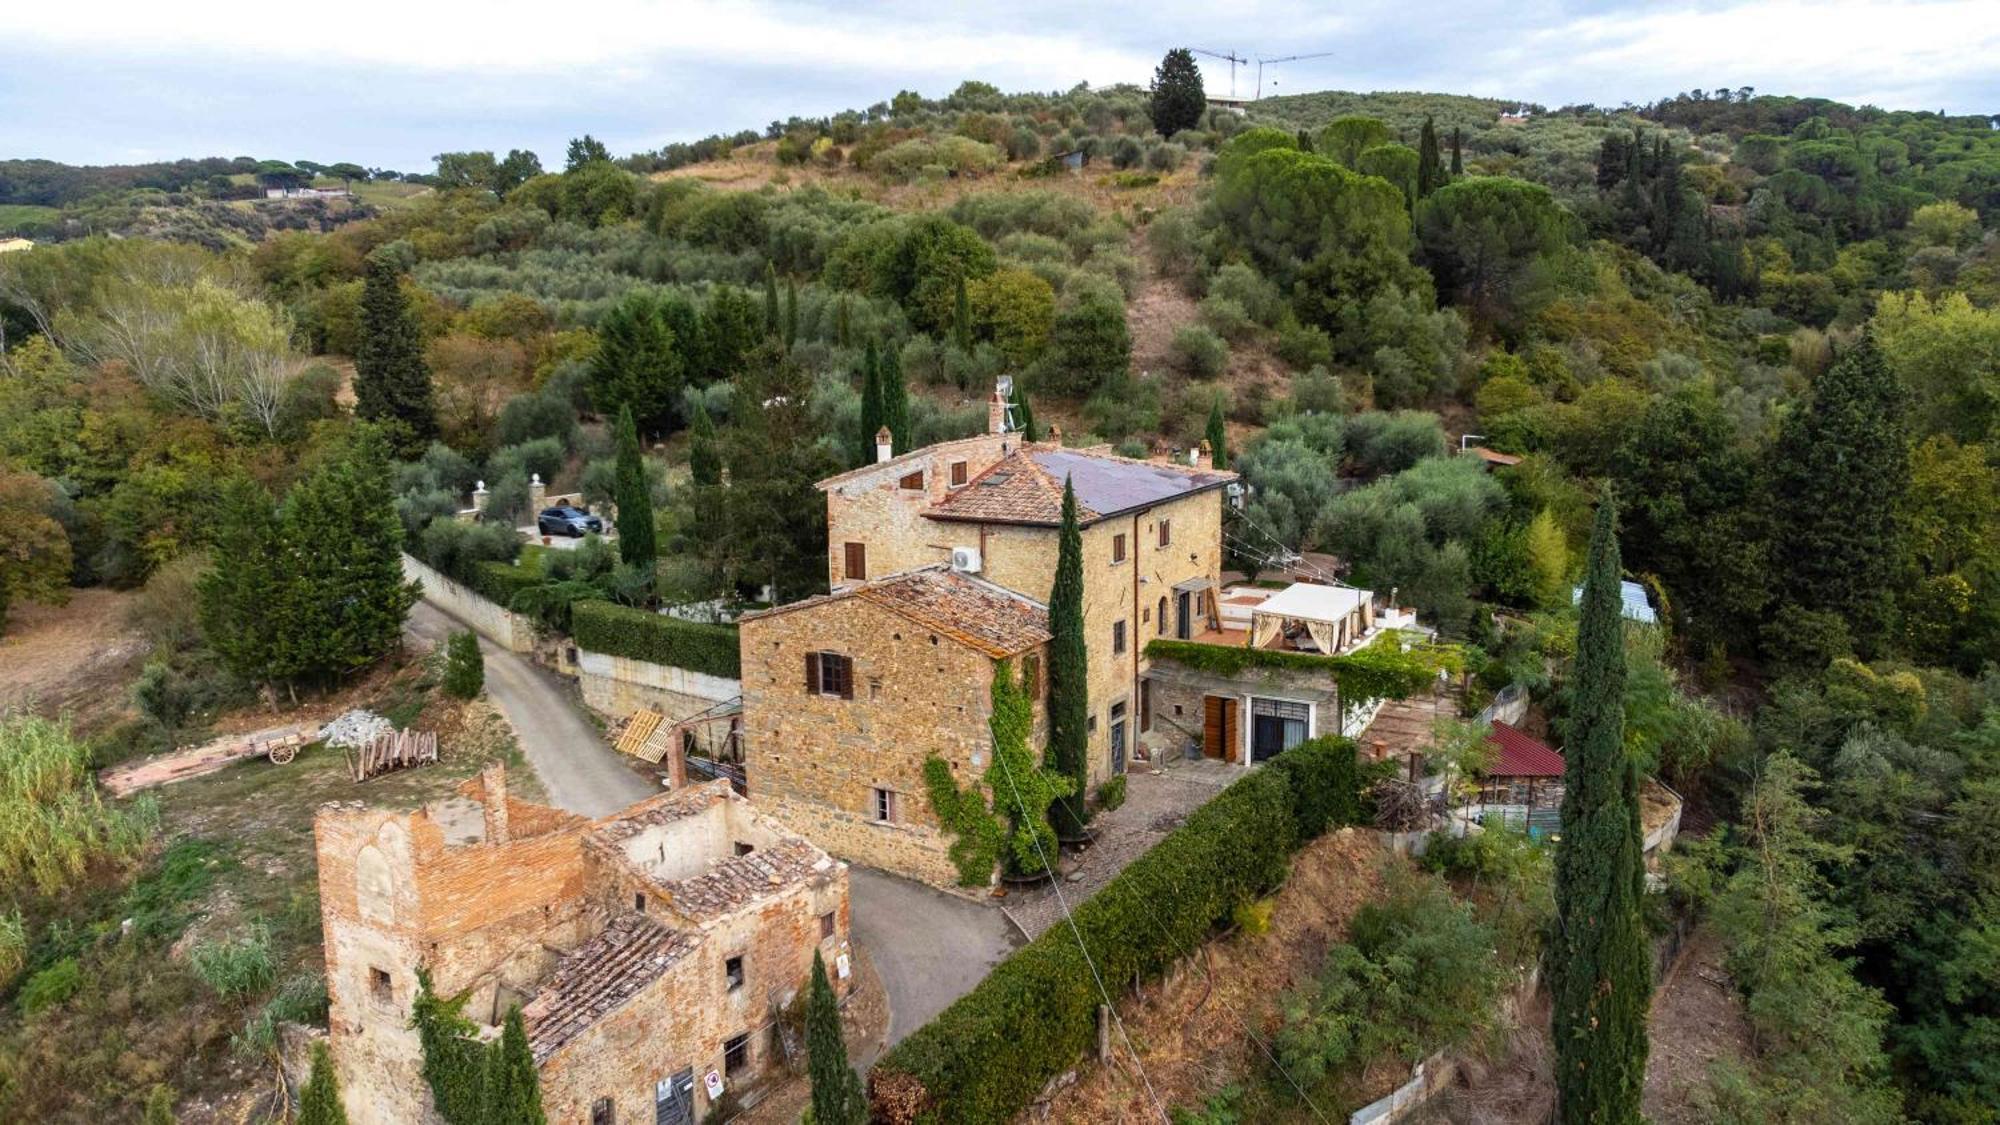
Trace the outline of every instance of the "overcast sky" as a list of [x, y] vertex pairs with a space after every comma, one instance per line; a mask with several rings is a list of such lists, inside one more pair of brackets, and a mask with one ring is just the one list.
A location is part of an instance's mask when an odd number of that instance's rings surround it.
[[[607, 0], [453, 3], [430, 0], [12, 0], [0, 22], [0, 157], [43, 157], [78, 163], [118, 163], [206, 155], [343, 161], [417, 172], [440, 150], [530, 148], [557, 165], [567, 137], [591, 131], [619, 155], [798, 114], [817, 116], [886, 99], [903, 87], [942, 96], [964, 78], [981, 78], [1009, 91], [1147, 81], [1163, 50], [1180, 44], [1265, 58], [1328, 51], [1326, 58], [1265, 67], [1266, 94], [1326, 89], [1447, 91], [1546, 103], [1647, 101], [1690, 88], [1742, 87], [1900, 108], [2000, 113], [2000, 0], [1920, 2], [1742, 0], [1670, 6], [1638, 0], [1560, 3], [1531, 0], [1351, 0], [1347, 2], [996, 0], [969, 6], [932, 0], [857, 5], [826, 0]], [[1203, 59], [1211, 93], [1229, 89], [1229, 64]], [[1237, 74], [1238, 92], [1252, 93], [1255, 65]]]

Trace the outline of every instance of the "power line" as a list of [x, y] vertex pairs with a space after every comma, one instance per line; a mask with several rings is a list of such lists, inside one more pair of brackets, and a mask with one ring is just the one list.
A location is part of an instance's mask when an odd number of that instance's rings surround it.
[[[1162, 1122], [1171, 1120], [1152, 1085], [1143, 1063], [1127, 1032], [1076, 923], [1062, 888], [1061, 874], [1058, 867], [1050, 861], [1042, 846], [1039, 833], [1031, 833], [1030, 837], [1038, 857], [1052, 878], [1052, 886], [1067, 923], [1077, 943], [1106, 1009], [1117, 1028], [1139, 1074], [1149, 1099]], [[1021, 798], [1005, 754], [995, 745], [994, 756], [1001, 766], [1017, 807], [1022, 807]]]

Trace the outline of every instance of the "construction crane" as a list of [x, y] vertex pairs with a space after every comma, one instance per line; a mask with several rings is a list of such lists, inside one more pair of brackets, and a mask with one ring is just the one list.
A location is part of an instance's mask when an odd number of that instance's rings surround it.
[[1195, 53], [1230, 62], [1231, 68], [1230, 75], [1231, 81], [1230, 96], [1233, 100], [1236, 95], [1236, 66], [1240, 64], [1247, 65], [1252, 60], [1238, 56], [1232, 52], [1224, 53], [1198, 48], [1189, 48]]
[[[1262, 80], [1262, 67], [1266, 64], [1273, 64], [1321, 58], [1331, 56], [1335, 52], [1320, 52], [1273, 58], [1266, 58], [1260, 57], [1256, 59], [1258, 65], [1257, 74], [1258, 87], [1254, 100], [1261, 99], [1264, 92]], [[1274, 85], [1276, 80], [1274, 76]]]

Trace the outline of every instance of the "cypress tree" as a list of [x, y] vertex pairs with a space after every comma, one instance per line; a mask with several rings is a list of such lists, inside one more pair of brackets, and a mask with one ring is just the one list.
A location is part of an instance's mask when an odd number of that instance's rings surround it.
[[448, 694], [461, 699], [471, 699], [480, 694], [484, 685], [483, 655], [479, 647], [477, 634], [469, 629], [451, 632], [446, 643], [446, 665], [441, 685]]
[[275, 673], [281, 646], [282, 612], [288, 581], [283, 561], [276, 508], [268, 494], [252, 480], [238, 477], [224, 483], [217, 514], [212, 566], [197, 581], [198, 614], [205, 640], [231, 672], [250, 684], [268, 683]]
[[779, 336], [781, 330], [780, 307], [774, 265], [768, 261], [764, 280], [765, 292], [765, 331], [767, 336]]
[[385, 425], [398, 451], [411, 456], [421, 451], [438, 433], [430, 374], [424, 355], [420, 328], [400, 289], [400, 273], [394, 265], [378, 256], [368, 262], [360, 310], [360, 339], [356, 350], [354, 387], [357, 417]]
[[687, 326], [692, 310], [680, 302], [661, 303], [648, 293], [636, 291], [627, 295], [608, 311], [598, 326], [598, 349], [590, 364], [589, 379], [593, 407], [605, 417], [614, 417], [620, 409], [629, 407], [636, 421], [650, 432], [667, 432], [673, 427], [687, 377], [687, 364], [682, 350], [687, 344], [669, 323], [670, 316]]
[[908, 395], [897, 348], [885, 347], [881, 357], [879, 380], [884, 424], [891, 428], [894, 452], [899, 455], [911, 450], [911, 424]]
[[1455, 125], [1451, 133], [1450, 150], [1451, 154], [1450, 167], [1450, 174], [1453, 179], [1459, 178], [1463, 175], [1462, 152], [1462, 129]]
[[788, 346], [795, 345], [797, 341], [799, 324], [798, 317], [798, 293], [795, 279], [788, 277], [786, 285], [784, 319], [784, 337]]
[[1310, 153], [1314, 151], [1311, 135], [1308, 130], [1301, 128], [1296, 133], [1295, 142], [1297, 147], [1300, 151]]
[[704, 487], [719, 485], [721, 481], [721, 461], [714, 424], [704, 405], [697, 402], [692, 426], [689, 464], [692, 481], [695, 485]]
[[841, 1027], [838, 1003], [830, 983], [821, 954], [816, 947], [806, 1014], [806, 1028], [812, 1119], [815, 1125], [863, 1125], [867, 1118], [867, 1109], [859, 1078], [849, 1063]]
[[880, 356], [875, 341], [871, 339], [866, 346], [862, 360], [861, 414], [857, 458], [858, 463], [865, 464], [875, 461], [876, 434], [886, 424], [880, 368]]
[[1227, 433], [1219, 398], [1212, 403], [1206, 427], [1205, 437], [1211, 449], [1215, 469], [1227, 469], [1229, 465], [1229, 454], [1227, 446]]
[[1084, 630], [1082, 545], [1073, 485], [1066, 477], [1061, 512], [1058, 558], [1049, 602], [1050, 640], [1048, 670], [1049, 742], [1045, 760], [1047, 767], [1073, 782], [1071, 794], [1052, 803], [1050, 815], [1060, 835], [1068, 839], [1079, 835], [1088, 816], [1083, 797], [1088, 787], [1088, 658]]
[[434, 992], [428, 971], [420, 967], [417, 972], [419, 989], [412, 1006], [411, 1022], [418, 1034], [422, 1059], [420, 1072], [432, 1094], [432, 1104], [439, 1116], [450, 1125], [471, 1125], [481, 1122], [486, 1049], [473, 1037], [478, 1028], [460, 1012], [465, 998], [443, 999]]
[[537, 1069], [530, 1050], [519, 1005], [508, 1012], [500, 1041], [489, 1050], [482, 1085], [480, 1125], [547, 1125], [541, 1103]]
[[1200, 70], [1189, 48], [1174, 48], [1166, 53], [1153, 78], [1149, 114], [1155, 128], [1162, 136], [1170, 137], [1176, 133], [1197, 126], [1206, 107], [1205, 90]]
[[954, 346], [963, 354], [970, 354], [973, 346], [971, 309], [965, 277], [961, 274], [957, 280], [953, 315], [952, 336]]
[[1904, 423], [1905, 397], [1897, 378], [1884, 361], [1870, 330], [1814, 382], [1809, 405], [1787, 416], [1775, 447], [1772, 480], [1775, 504], [1774, 565], [1781, 601], [1802, 610], [1841, 618], [1866, 653], [1889, 628], [1890, 592], [1898, 588], [1900, 561], [1897, 517], [1910, 475]]
[[652, 503], [636, 428], [631, 412], [629, 408], [621, 410], [617, 423], [617, 440], [614, 498], [617, 508], [617, 524], [620, 559], [625, 563], [651, 570], [657, 557], [656, 533]]
[[1426, 197], [1443, 184], [1437, 136], [1432, 118], [1427, 115], [1420, 131], [1418, 177], [1418, 198]]
[[1025, 440], [1032, 442], [1040, 440], [1039, 429], [1035, 421], [1029, 399], [1018, 379], [1013, 387], [1010, 401], [1014, 408], [1015, 419]]
[[834, 332], [836, 346], [844, 348], [850, 346], [851, 328], [851, 317], [848, 293], [842, 292], [835, 307]]
[[348, 1120], [341, 1101], [333, 1065], [326, 1042], [315, 1042], [312, 1050], [309, 1079], [301, 1095], [300, 1108], [297, 1125], [347, 1125]]
[[1625, 749], [1623, 701], [1625, 674], [1620, 586], [1621, 568], [1612, 501], [1607, 498], [1598, 509], [1582, 596], [1566, 755], [1568, 765], [1555, 870], [1556, 946], [1550, 959], [1559, 1120], [1565, 1124], [1622, 1125], [1641, 1121], [1651, 975], [1641, 910], [1643, 878], [1636, 764]]

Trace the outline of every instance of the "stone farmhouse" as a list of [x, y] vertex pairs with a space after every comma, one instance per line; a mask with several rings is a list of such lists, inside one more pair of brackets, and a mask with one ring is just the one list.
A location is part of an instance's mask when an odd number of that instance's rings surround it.
[[[1249, 765], [1317, 733], [1346, 729], [1328, 676], [1290, 676], [1282, 699], [1263, 700], [1258, 686], [1153, 662], [1145, 647], [1156, 638], [1243, 646], [1253, 638], [1248, 609], [1236, 630], [1222, 585], [1223, 516], [1237, 475], [1214, 469], [1205, 448], [1187, 463], [1119, 457], [1107, 451], [1031, 442], [1009, 427], [1005, 396], [997, 391], [989, 405], [989, 432], [892, 457], [885, 440], [875, 463], [819, 482], [827, 498], [830, 593], [742, 618], [742, 717], [749, 788], [761, 807], [843, 857], [945, 886], [954, 880], [947, 845], [932, 813], [921, 769], [927, 756], [942, 756], [962, 784], [982, 777], [988, 745], [989, 690], [994, 662], [1010, 658], [1030, 677], [1037, 704], [1035, 743], [1044, 739], [1046, 604], [1054, 581], [1064, 481], [1076, 489], [1084, 560], [1091, 785], [1125, 771], [1129, 761], [1188, 750]], [[1411, 620], [1389, 611], [1377, 616], [1370, 593], [1344, 587], [1338, 621], [1261, 614], [1254, 629], [1258, 646], [1345, 651]]]
[[358, 1124], [436, 1121], [410, 1016], [420, 966], [429, 971], [438, 995], [465, 997], [463, 1013], [491, 1037], [514, 1005], [521, 1005], [549, 1121], [690, 1123], [706, 1114], [717, 1094], [754, 1086], [776, 1060], [774, 1020], [807, 983], [814, 950], [823, 953], [839, 994], [850, 991], [847, 866], [758, 812], [723, 781], [675, 789], [595, 822], [509, 796], [503, 768], [496, 766], [462, 786], [459, 795], [407, 813], [346, 804], [325, 805], [315, 821], [333, 1051], [349, 1118]]

